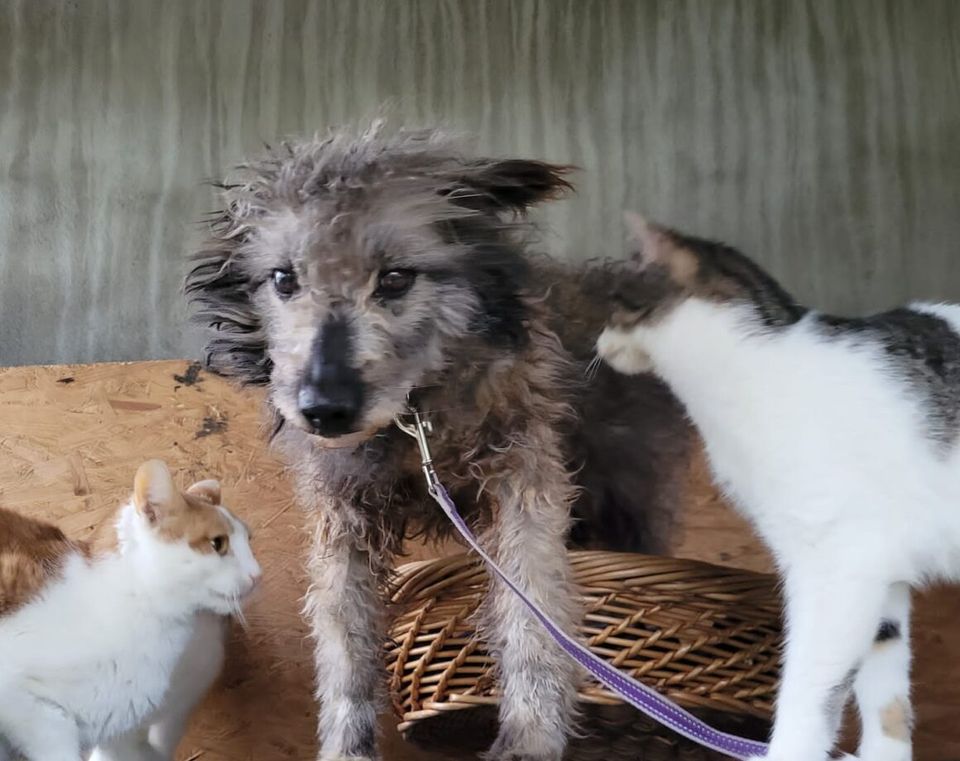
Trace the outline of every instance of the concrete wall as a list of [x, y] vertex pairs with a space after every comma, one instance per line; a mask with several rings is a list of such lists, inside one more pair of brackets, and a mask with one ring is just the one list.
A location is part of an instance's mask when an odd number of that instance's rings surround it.
[[196, 221], [213, 203], [203, 179], [218, 176], [264, 141], [371, 114], [390, 97], [408, 122], [442, 121], [477, 133], [482, 150], [546, 157], [583, 166], [577, 198], [548, 212], [546, 245], [562, 256], [583, 257], [621, 252], [620, 208], [633, 207], [688, 229], [725, 239], [755, 254], [803, 298], [836, 310], [864, 310], [913, 298], [960, 298], [960, 2], [946, 0], [332, 0], [1, 0], [0, 5], [0, 364], [168, 357], [194, 353], [197, 343], [185, 332], [179, 287], [185, 253], [197, 239]]

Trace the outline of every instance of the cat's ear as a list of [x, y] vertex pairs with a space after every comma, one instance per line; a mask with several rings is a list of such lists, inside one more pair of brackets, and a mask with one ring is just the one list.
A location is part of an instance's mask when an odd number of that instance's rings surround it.
[[627, 210], [622, 213], [630, 241], [637, 246], [635, 253], [636, 260], [645, 265], [666, 261], [676, 247], [668, 230], [650, 221], [637, 212]]
[[207, 479], [194, 484], [187, 489], [187, 493], [191, 495], [199, 498], [213, 505], [221, 505], [221, 490], [220, 483], [214, 479]]
[[134, 504], [138, 512], [145, 517], [150, 524], [156, 523], [161, 516], [169, 511], [182, 499], [166, 464], [159, 460], [151, 460], [142, 464], [136, 473], [134, 485]]
[[697, 269], [696, 257], [685, 247], [680, 242], [671, 230], [650, 221], [640, 214], [632, 211], [624, 211], [623, 216], [630, 240], [634, 245], [633, 259], [643, 267], [658, 264], [668, 267], [676, 278], [683, 280], [693, 277]]

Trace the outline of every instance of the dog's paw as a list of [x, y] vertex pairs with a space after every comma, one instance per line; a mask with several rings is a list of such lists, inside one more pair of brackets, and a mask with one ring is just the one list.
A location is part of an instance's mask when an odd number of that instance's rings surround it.
[[[524, 747], [513, 741], [506, 733], [501, 733], [487, 752], [483, 755], [484, 761], [561, 761], [563, 754], [563, 747], [558, 747], [553, 738], [544, 738], [545, 742], [529, 744]], [[530, 747], [531, 744], [536, 747]]]

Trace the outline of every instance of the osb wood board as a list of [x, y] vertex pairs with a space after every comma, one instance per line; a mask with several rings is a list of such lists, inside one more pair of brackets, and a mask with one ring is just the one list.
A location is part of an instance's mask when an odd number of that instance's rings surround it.
[[[213, 474], [222, 480], [226, 500], [253, 526], [255, 549], [265, 569], [264, 585], [248, 609], [248, 630], [236, 632], [223, 679], [199, 713], [180, 754], [181, 761], [308, 759], [315, 756], [314, 713], [310, 644], [298, 610], [305, 585], [300, 557], [305, 549], [301, 523], [280, 464], [264, 447], [259, 393], [242, 391], [181, 361], [117, 364], [0, 369], [0, 504], [58, 523], [73, 536], [92, 539], [103, 547], [112, 541], [110, 517], [129, 492], [133, 473], [142, 460], [159, 456], [166, 460], [184, 483]], [[917, 656], [918, 758], [922, 761], [956, 761], [960, 756], [960, 732], [955, 731], [953, 715], [960, 704], [960, 669], [960, 596], [942, 591], [922, 597], [914, 630]], [[769, 559], [742, 520], [728, 510], [710, 489], [703, 489], [685, 517], [686, 530], [677, 554], [759, 570], [769, 570]], [[404, 745], [392, 730], [393, 719], [386, 715], [384, 756], [389, 761], [409, 761], [430, 758]], [[428, 556], [432, 550], [411, 546], [411, 558]], [[693, 477], [706, 481], [701, 462]]]

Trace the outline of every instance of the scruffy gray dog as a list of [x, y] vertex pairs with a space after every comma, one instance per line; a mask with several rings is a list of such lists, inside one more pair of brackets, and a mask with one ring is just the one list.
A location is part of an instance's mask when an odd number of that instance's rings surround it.
[[[206, 352], [211, 369], [250, 384], [265, 384], [279, 425], [275, 438], [293, 466], [298, 496], [311, 521], [313, 537], [306, 611], [315, 636], [321, 760], [376, 759], [376, 721], [383, 633], [378, 592], [406, 535], [442, 536], [451, 528], [425, 492], [416, 445], [393, 424], [412, 399], [432, 420], [436, 468], [459, 506], [512, 577], [563, 626], [571, 629], [576, 615], [564, 544], [650, 551], [665, 549], [689, 441], [683, 414], [664, 387], [649, 377], [629, 378], [589, 365], [614, 284], [614, 269], [600, 264], [574, 269], [529, 253], [528, 207], [568, 191], [564, 168], [532, 160], [468, 158], [454, 139], [437, 130], [388, 132], [377, 126], [366, 131], [285, 145], [243, 168], [243, 182], [223, 186], [224, 210], [213, 217], [210, 240], [186, 280], [200, 321], [213, 329]], [[560, 759], [573, 723], [578, 671], [508, 589], [494, 584], [482, 627], [501, 663], [501, 729], [489, 756], [494, 759]]]

